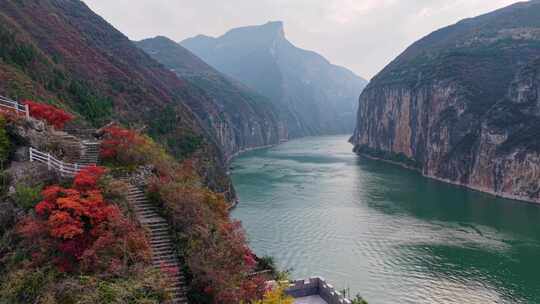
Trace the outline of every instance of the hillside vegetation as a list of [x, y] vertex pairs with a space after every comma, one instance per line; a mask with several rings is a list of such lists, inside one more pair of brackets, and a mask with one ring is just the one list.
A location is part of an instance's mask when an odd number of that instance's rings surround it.
[[100, 126], [112, 120], [138, 128], [143, 128], [178, 158], [194, 157], [199, 159], [197, 169], [202, 175], [206, 183], [218, 192], [227, 192], [230, 199], [235, 195], [224, 170], [225, 160], [212, 133], [203, 126], [187, 104], [203, 103], [203, 96], [137, 47], [126, 37], [94, 13], [82, 1], [45, 0], [41, 1], [25, 0], [7, 0], [0, 2], [0, 94], [20, 100], [31, 99], [54, 104], [75, 113], [78, 118], [76, 125]]

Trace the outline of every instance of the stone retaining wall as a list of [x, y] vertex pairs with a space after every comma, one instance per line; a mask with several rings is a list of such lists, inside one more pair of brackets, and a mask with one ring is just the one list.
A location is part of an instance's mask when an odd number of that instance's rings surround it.
[[336, 291], [334, 287], [326, 282], [324, 278], [320, 277], [315, 277], [305, 280], [298, 280], [291, 282], [289, 287], [285, 291], [287, 294], [295, 298], [305, 297], [314, 295], [318, 295], [329, 304], [351, 304], [350, 300], [345, 298], [340, 292]]

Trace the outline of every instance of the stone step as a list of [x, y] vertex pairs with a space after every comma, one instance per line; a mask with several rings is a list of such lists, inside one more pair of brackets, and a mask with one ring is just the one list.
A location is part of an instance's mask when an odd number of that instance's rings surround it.
[[164, 239], [169, 239], [170, 241], [170, 236], [168, 232], [168, 231], [156, 233], [152, 233], [150, 230], [150, 240], [154, 241], [158, 241]]
[[143, 217], [148, 220], [154, 220], [152, 219], [163, 218], [156, 212], [155, 212], [148, 214], [143, 213], [139, 212], [136, 212], [137, 215]]
[[[145, 193], [133, 185], [129, 185], [128, 190], [127, 198], [140, 222], [149, 232], [149, 239], [152, 252], [152, 265], [157, 268], [166, 267], [173, 267], [178, 269], [178, 273], [169, 274], [172, 286], [166, 290], [171, 293], [173, 299], [170, 303], [179, 304], [188, 304], [186, 294], [185, 283], [185, 279], [181, 271], [181, 264], [177, 254], [176, 249], [170, 234], [170, 227], [165, 219], [159, 215], [157, 208], [147, 198]], [[88, 156], [81, 158], [89, 161], [90, 158]]]
[[135, 208], [134, 207], [135, 212], [149, 212], [149, 211], [153, 212], [157, 214], [159, 214], [157, 208], [156, 208], [153, 206], [134, 206]]
[[146, 217], [151, 216], [155, 217], [159, 216], [159, 212], [158, 214], [155, 210], [150, 210], [150, 209], [148, 210], [135, 210], [135, 213], [139, 216], [144, 216]]
[[150, 240], [150, 242], [152, 246], [155, 245], [170, 244], [172, 245], [173, 243], [170, 238], [166, 238], [160, 239], [162, 240], [155, 238], [157, 239]]
[[133, 203], [133, 207], [140, 209], [147, 208], [155, 208], [157, 207], [153, 204], [149, 202], [137, 202], [129, 201]]
[[163, 227], [159, 227], [151, 228], [152, 235], [153, 234], [157, 234], [163, 232], [167, 232], [167, 235], [170, 230], [168, 225]]
[[141, 197], [146, 197], [144, 193], [142, 192], [130, 192], [132, 193], [128, 193], [128, 197], [136, 198]]
[[161, 233], [158, 233], [154, 234], [150, 233], [150, 240], [153, 241], [158, 241], [163, 240], [169, 238], [170, 238], [169, 234], [165, 232]]
[[163, 267], [167, 268], [168, 267], [180, 267], [180, 263], [175, 259], [153, 259], [152, 262], [153, 265], [159, 267], [160, 269]]
[[176, 254], [173, 248], [171, 247], [164, 247], [162, 248], [152, 248], [152, 253], [154, 256], [161, 255], [165, 255], [170, 254], [176, 256]]
[[155, 231], [150, 230], [150, 238], [152, 239], [156, 239], [162, 237], [169, 237], [170, 239], [169, 230]]
[[180, 267], [180, 263], [178, 259], [177, 260], [176, 255], [172, 255], [175, 257], [167, 259], [165, 258], [154, 258], [152, 259], [152, 263], [154, 266], [158, 266], [162, 265], [168, 267]]
[[174, 247], [172, 243], [167, 243], [169, 244], [152, 245], [151, 246], [153, 251], [159, 251], [170, 250], [174, 251]]
[[168, 231], [169, 229], [169, 225], [166, 223], [156, 223], [152, 224], [143, 224], [144, 227], [151, 230], [153, 229], [166, 228]]
[[174, 251], [175, 249], [175, 247], [173, 243], [153, 243], [155, 244], [150, 244], [152, 251], [155, 251], [165, 249], [170, 249]]
[[161, 268], [162, 267], [168, 268], [169, 267], [180, 267], [180, 263], [175, 259], [155, 259], [151, 261], [153, 265]]
[[152, 203], [145, 199], [145, 200], [136, 201], [132, 201], [135, 206], [138, 207], [147, 207], [145, 206], [152, 207], [156, 207]]
[[174, 244], [164, 244], [160, 245], [152, 245], [152, 252], [156, 253], [157, 252], [170, 252], [175, 253], [175, 247], [172, 245]]
[[162, 217], [158, 215], [153, 216], [139, 217], [139, 221], [144, 224], [147, 221], [153, 221], [162, 219]]
[[148, 226], [163, 225], [168, 225], [168, 223], [165, 219], [161, 218], [157, 218], [154, 220], [149, 220], [142, 222], [143, 227], [144, 226]]
[[156, 253], [153, 255], [153, 259], [156, 260], [168, 260], [177, 259], [177, 255], [174, 253]]
[[144, 227], [148, 229], [154, 229], [165, 228], [169, 229], [170, 228], [168, 224], [166, 223], [161, 223], [159, 222], [157, 223], [143, 224]]
[[141, 218], [154, 218], [160, 215], [153, 211], [150, 212], [136, 212], [137, 216]]
[[[150, 239], [151, 242], [150, 246], [151, 244], [152, 249], [164, 248], [166, 247], [175, 248], [174, 243], [169, 240], [165, 239], [162, 240], [158, 239]], [[165, 242], [166, 241], [168, 242]]]
[[151, 213], [155, 213], [157, 215], [158, 213], [156, 209], [151, 206], [147, 207], [137, 208], [135, 208], [135, 212], [142, 214]]

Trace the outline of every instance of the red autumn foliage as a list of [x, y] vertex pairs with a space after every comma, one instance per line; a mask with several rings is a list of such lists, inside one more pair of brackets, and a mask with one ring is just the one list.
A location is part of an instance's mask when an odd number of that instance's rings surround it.
[[90, 166], [83, 170], [84, 174], [78, 174], [74, 179], [74, 188], [78, 190], [87, 190], [96, 189], [98, 180], [102, 177], [106, 170], [102, 167], [96, 166]]
[[110, 159], [115, 158], [119, 156], [120, 152], [124, 151], [128, 151], [132, 149], [137, 146], [144, 144], [145, 138], [136, 132], [132, 130], [127, 129], [116, 126], [112, 126], [104, 129], [105, 135], [105, 139], [101, 145], [101, 157], [105, 159]]
[[122, 268], [119, 260], [134, 262], [144, 260], [148, 251], [148, 245], [142, 232], [123, 216], [119, 208], [106, 202], [98, 186], [98, 181], [105, 172], [104, 168], [92, 166], [83, 170], [75, 177], [72, 188], [65, 188], [58, 186], [51, 186], [42, 191], [43, 200], [36, 205], [35, 209], [37, 217], [24, 219], [18, 230], [35, 249], [34, 254], [38, 257], [43, 257], [33, 263], [42, 263], [45, 257], [52, 257], [60, 271], [71, 271], [78, 269], [88, 271], [111, 270], [116, 273]]
[[63, 129], [65, 124], [70, 121], [74, 118], [74, 116], [54, 106], [35, 102], [33, 101], [27, 100], [22, 103], [29, 105], [30, 114], [33, 118], [44, 120], [49, 124], [53, 126], [58, 129]]

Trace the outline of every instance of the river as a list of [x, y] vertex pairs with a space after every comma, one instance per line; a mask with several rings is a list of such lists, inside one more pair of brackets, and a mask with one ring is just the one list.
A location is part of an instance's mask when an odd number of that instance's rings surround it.
[[425, 178], [418, 173], [393, 165], [353, 155], [346, 136], [330, 136], [305, 138], [288, 142], [276, 147], [248, 152], [236, 158], [233, 163], [232, 177], [241, 202], [233, 212], [233, 217], [242, 221], [251, 246], [258, 255], [272, 255], [282, 269], [292, 268], [292, 278], [305, 278], [316, 275], [324, 277], [337, 288], [350, 288], [352, 294], [359, 292], [371, 304], [420, 303], [540, 303], [540, 206], [503, 199]]

